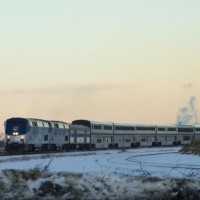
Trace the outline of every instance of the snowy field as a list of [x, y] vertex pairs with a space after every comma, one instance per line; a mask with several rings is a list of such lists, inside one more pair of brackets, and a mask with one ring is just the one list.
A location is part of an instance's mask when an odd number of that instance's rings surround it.
[[[152, 194], [155, 199], [173, 198], [182, 195], [182, 199], [186, 196], [188, 197], [184, 199], [200, 198], [200, 182], [200, 157], [196, 155], [187, 155], [179, 153], [180, 147], [172, 147], [168, 148], [143, 148], [124, 150], [88, 151], [60, 153], [52, 153], [40, 155], [10, 156], [0, 157], [0, 182], [2, 183], [0, 187], [0, 199], [35, 199], [45, 199], [55, 199], [56, 196], [60, 199], [142, 199], [152, 199]], [[190, 198], [188, 196], [192, 189], [196, 191], [190, 195], [194, 195]], [[25, 172], [20, 170], [26, 170]]]
[[78, 152], [56, 153], [51, 153], [39, 155], [12, 156], [0, 157], [0, 170], [9, 169], [15, 169], [26, 170], [35, 168], [39, 168], [41, 169], [48, 165], [48, 171], [53, 172], [93, 173], [112, 173], [114, 172], [119, 173], [137, 175], [140, 173], [150, 173], [154, 176], [165, 177], [165, 176], [182, 177], [193, 173], [197, 174], [200, 170], [200, 157], [195, 155], [187, 155], [179, 153], [180, 147], [172, 147], [170, 148], [150, 148], [132, 149], [124, 151], [123, 150], [91, 151], [83, 152], [85, 151]]

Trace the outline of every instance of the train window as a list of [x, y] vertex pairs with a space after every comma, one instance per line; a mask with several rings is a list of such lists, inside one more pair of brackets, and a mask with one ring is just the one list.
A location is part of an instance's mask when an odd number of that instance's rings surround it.
[[54, 128], [59, 128], [59, 127], [58, 123], [54, 123]]
[[178, 132], [193, 132], [193, 128], [178, 128]]
[[26, 125], [25, 121], [7, 121], [6, 124], [8, 126], [22, 126]]
[[196, 128], [196, 131], [200, 131], [200, 128]]
[[106, 130], [112, 130], [112, 126], [104, 126], [103, 129]]
[[141, 142], [145, 142], [146, 140], [146, 138], [141, 138]]
[[135, 129], [135, 127], [125, 126], [115, 126], [115, 130], [129, 131], [134, 131]]
[[148, 131], [154, 131], [155, 129], [155, 127], [145, 127], [141, 126], [143, 127], [136, 127], [137, 130]]
[[48, 141], [48, 135], [44, 135], [44, 141]]
[[37, 124], [37, 122], [32, 122], [33, 126], [35, 127], [39, 126]]
[[168, 128], [168, 131], [176, 131], [176, 128]]
[[101, 139], [97, 139], [97, 143], [102, 143], [102, 140]]
[[101, 129], [101, 125], [94, 125], [94, 129]]
[[158, 128], [158, 131], [165, 131], [165, 129], [163, 128]]
[[70, 137], [66, 136], [65, 137], [65, 141], [68, 141], [68, 138]]

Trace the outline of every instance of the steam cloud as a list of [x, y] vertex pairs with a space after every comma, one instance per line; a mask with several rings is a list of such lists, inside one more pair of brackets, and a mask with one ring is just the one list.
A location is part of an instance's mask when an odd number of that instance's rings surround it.
[[176, 121], [177, 125], [179, 123], [188, 125], [189, 124], [197, 124], [199, 123], [198, 112], [196, 108], [196, 97], [194, 96], [192, 96], [189, 101], [187, 106], [185, 107], [180, 108], [177, 115]]

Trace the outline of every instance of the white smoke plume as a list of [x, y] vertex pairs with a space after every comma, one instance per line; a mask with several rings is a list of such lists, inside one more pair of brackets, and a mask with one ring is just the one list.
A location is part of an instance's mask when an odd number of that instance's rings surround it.
[[177, 125], [179, 123], [188, 125], [189, 124], [198, 124], [199, 122], [198, 112], [196, 108], [196, 97], [194, 96], [192, 96], [189, 101], [187, 106], [180, 108], [177, 115], [176, 120]]

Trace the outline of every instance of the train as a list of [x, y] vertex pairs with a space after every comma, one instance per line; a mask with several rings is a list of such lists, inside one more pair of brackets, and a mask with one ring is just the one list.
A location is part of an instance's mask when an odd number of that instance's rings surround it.
[[47, 120], [32, 118], [13, 117], [6, 120], [4, 124], [5, 130], [5, 150], [8, 152], [38, 152], [61, 151], [92, 149], [105, 149], [128, 148], [142, 147], [165, 146], [185, 145], [191, 143], [192, 141], [200, 139], [200, 125], [190, 125], [176, 124], [172, 125], [152, 124], [123, 123], [107, 122], [93, 121], [82, 119], [75, 120], [70, 123], [61, 121]]

